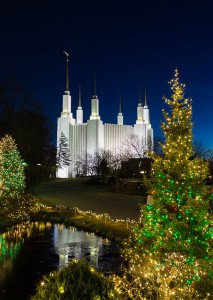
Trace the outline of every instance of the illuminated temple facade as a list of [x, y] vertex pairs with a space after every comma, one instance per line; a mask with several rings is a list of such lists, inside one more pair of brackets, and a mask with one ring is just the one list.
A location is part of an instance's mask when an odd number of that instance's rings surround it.
[[70, 165], [62, 168], [58, 168], [56, 176], [59, 178], [67, 178], [76, 177], [77, 173], [77, 166], [85, 154], [85, 153], [92, 154], [96, 153], [101, 150], [109, 151], [115, 154], [124, 150], [125, 150], [126, 144], [131, 135], [135, 135], [142, 142], [147, 145], [151, 142], [153, 145], [153, 130], [150, 123], [150, 117], [149, 110], [145, 95], [145, 102], [143, 106], [140, 98], [136, 108], [137, 112], [137, 118], [134, 125], [125, 125], [123, 122], [123, 116], [121, 110], [121, 104], [117, 116], [117, 123], [113, 124], [103, 123], [99, 114], [99, 100], [96, 91], [96, 80], [94, 87], [94, 94], [91, 100], [91, 113], [86, 123], [83, 122], [83, 109], [81, 105], [81, 97], [79, 92], [79, 101], [75, 116], [73, 116], [68, 80], [68, 57], [67, 55], [66, 76], [66, 89], [63, 96], [63, 100], [61, 116], [58, 118], [57, 133], [57, 148], [59, 145], [59, 140], [62, 133], [64, 134], [67, 139], [71, 156], [71, 160]]

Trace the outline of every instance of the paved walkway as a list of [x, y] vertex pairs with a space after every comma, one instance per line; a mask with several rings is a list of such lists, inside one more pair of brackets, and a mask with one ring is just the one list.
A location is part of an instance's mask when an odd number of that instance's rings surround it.
[[85, 184], [85, 179], [78, 178], [80, 179], [57, 179], [53, 181], [45, 182], [41, 183], [34, 188], [34, 193], [41, 198], [55, 205], [59, 205], [61, 204], [70, 207], [77, 207], [82, 210], [90, 210], [98, 214], [103, 213], [108, 213], [111, 217], [116, 218], [129, 218], [133, 219], [138, 220], [140, 213], [140, 209], [139, 205], [142, 201], [142, 197], [138, 196], [125, 195], [115, 194], [107, 192], [105, 186]]

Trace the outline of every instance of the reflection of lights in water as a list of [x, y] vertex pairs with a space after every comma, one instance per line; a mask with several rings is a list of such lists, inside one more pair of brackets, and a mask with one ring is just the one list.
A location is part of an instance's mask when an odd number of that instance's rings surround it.
[[106, 238], [104, 239], [103, 240], [103, 244], [105, 245], [109, 245], [110, 244], [110, 240]]
[[63, 267], [68, 265], [68, 254], [64, 254], [60, 253], [59, 256], [59, 269]]
[[13, 264], [14, 261], [21, 248], [23, 243], [24, 243], [25, 239], [27, 239], [31, 236], [34, 229], [38, 230], [40, 232], [52, 226], [50, 222], [37, 222], [31, 223], [27, 222], [25, 223], [19, 224], [14, 226], [7, 231], [1, 234], [0, 235], [0, 281], [3, 281], [6, 277], [11, 271]]
[[73, 258], [77, 259], [86, 258], [93, 266], [98, 267], [99, 262], [99, 258], [102, 254], [102, 250], [103, 246], [107, 246], [110, 245], [110, 241], [107, 239], [103, 239], [95, 234], [77, 230], [73, 227], [66, 227], [63, 225], [54, 225], [53, 233], [54, 247], [56, 252], [59, 256], [59, 268], [67, 265]]
[[91, 247], [90, 250], [90, 256], [92, 257], [97, 255], [98, 254], [98, 250], [100, 250], [96, 247]]
[[98, 246], [94, 247], [96, 246], [91, 246], [90, 249], [90, 262], [94, 265], [92, 266], [98, 267], [99, 250], [99, 247]]
[[[29, 238], [33, 232], [42, 232], [35, 236], [43, 237], [43, 231], [46, 229], [51, 240], [53, 248], [48, 250], [48, 255], [50, 254], [49, 250], [54, 254], [54, 270], [57, 264], [55, 254], [58, 254], [59, 264], [59, 269], [63, 266], [67, 266], [72, 259], [78, 259], [85, 258], [94, 267], [102, 272], [106, 270], [116, 269], [116, 265], [120, 264], [116, 256], [116, 262], [108, 253], [111, 249], [111, 242], [107, 239], [103, 239], [95, 234], [77, 230], [76, 228], [72, 227], [67, 228], [63, 225], [52, 225], [49, 223], [35, 222], [37, 223], [31, 223], [23, 224], [14, 227], [3, 234], [0, 234], [0, 284], [6, 282], [9, 277], [8, 275], [14, 273], [13, 263], [25, 240]], [[42, 251], [46, 249], [44, 244]], [[113, 249], [112, 251], [116, 251], [115, 246]], [[28, 245], [34, 246], [32, 243]], [[49, 231], [50, 226], [52, 231]]]

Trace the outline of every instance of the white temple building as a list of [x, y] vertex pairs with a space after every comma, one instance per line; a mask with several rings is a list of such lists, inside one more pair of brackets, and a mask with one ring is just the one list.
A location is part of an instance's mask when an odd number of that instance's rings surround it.
[[153, 144], [153, 130], [150, 123], [150, 118], [149, 109], [147, 104], [146, 95], [144, 104], [143, 106], [140, 98], [136, 108], [137, 112], [137, 118], [134, 125], [125, 125], [123, 122], [123, 116], [121, 110], [121, 103], [117, 118], [117, 124], [113, 124], [103, 123], [99, 114], [99, 100], [96, 91], [96, 81], [95, 79], [94, 92], [91, 101], [91, 113], [86, 123], [83, 122], [83, 109], [81, 105], [81, 95], [79, 91], [79, 101], [75, 117], [73, 115], [71, 101], [71, 97], [69, 89], [68, 74], [68, 54], [64, 53], [67, 55], [66, 70], [66, 89], [63, 96], [63, 100], [61, 116], [58, 118], [57, 135], [57, 146], [59, 146], [59, 140], [62, 133], [64, 134], [67, 139], [71, 156], [71, 161], [69, 166], [65, 166], [62, 168], [58, 168], [56, 176], [59, 178], [65, 178], [76, 177], [77, 172], [77, 168], [76, 166], [86, 153], [93, 154], [101, 150], [108, 151], [114, 153], [125, 149], [127, 140], [133, 135], [137, 136], [140, 141], [148, 145], [148, 142]]

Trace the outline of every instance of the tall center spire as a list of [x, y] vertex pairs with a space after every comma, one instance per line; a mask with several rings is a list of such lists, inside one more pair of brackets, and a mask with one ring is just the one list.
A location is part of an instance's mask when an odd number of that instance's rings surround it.
[[119, 106], [119, 110], [117, 118], [117, 124], [119, 125], [123, 125], [123, 121], [122, 108], [122, 100], [120, 95]]
[[78, 124], [82, 124], [83, 122], [83, 113], [81, 101], [81, 87], [79, 83], [79, 96], [78, 103], [78, 107], [76, 111], [76, 123]]
[[69, 57], [69, 53], [65, 51], [63, 51], [66, 56], [66, 81], [65, 94], [69, 94], [70, 93], [69, 90], [69, 76], [68, 67]]
[[96, 76], [96, 72], [94, 72], [94, 88], [93, 97], [94, 99], [97, 98], [97, 89]]
[[139, 96], [137, 110], [137, 117], [136, 124], [142, 124], [143, 122], [143, 109], [141, 95], [141, 85], [139, 85]]
[[96, 73], [95, 71], [94, 78], [94, 91], [91, 101], [91, 111], [90, 120], [96, 120], [96, 119], [100, 120], [99, 111], [99, 101], [96, 91]]
[[145, 92], [144, 97], [144, 106], [147, 106], [147, 98], [146, 85], [145, 87], [144, 94]]
[[81, 107], [81, 85], [79, 83], [79, 102], [78, 100], [79, 104], [78, 102], [78, 107]]
[[142, 102], [141, 91], [141, 85], [139, 85], [139, 95], [138, 102], [138, 106], [142, 106]]
[[120, 95], [119, 106], [119, 113], [122, 113], [122, 100]]

